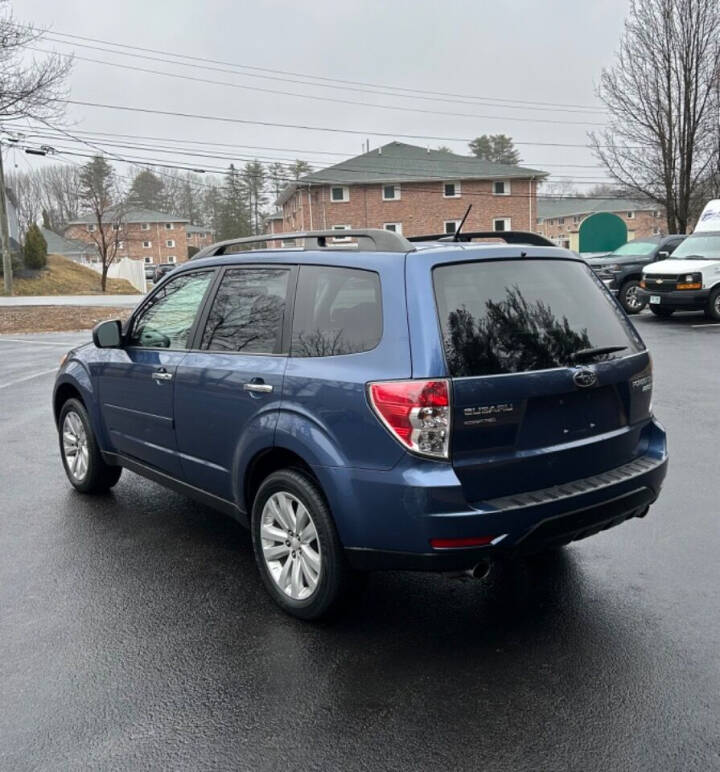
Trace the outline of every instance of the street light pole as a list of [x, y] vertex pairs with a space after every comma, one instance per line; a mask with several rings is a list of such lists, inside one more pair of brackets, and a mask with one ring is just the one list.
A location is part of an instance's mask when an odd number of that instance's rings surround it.
[[2, 260], [4, 279], [4, 290], [6, 295], [13, 295], [12, 259], [10, 251], [9, 232], [7, 209], [6, 193], [2, 157], [2, 146], [0, 143], [0, 246], [2, 250]]

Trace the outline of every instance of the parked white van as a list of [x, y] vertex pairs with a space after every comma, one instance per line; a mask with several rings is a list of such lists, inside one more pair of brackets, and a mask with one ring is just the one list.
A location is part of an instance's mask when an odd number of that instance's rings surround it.
[[707, 317], [720, 322], [720, 199], [710, 201], [705, 207], [694, 230], [677, 248], [670, 259], [644, 267], [638, 295], [647, 300], [651, 311], [659, 317], [670, 317], [676, 310], [691, 311], [704, 311]]

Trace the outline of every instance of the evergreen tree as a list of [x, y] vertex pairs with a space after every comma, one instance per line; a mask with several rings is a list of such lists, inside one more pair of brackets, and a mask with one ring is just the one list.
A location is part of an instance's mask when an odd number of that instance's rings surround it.
[[281, 192], [288, 183], [288, 177], [291, 175], [289, 171], [282, 163], [276, 162], [269, 165], [267, 170], [269, 183], [271, 188], [271, 194], [273, 197], [273, 205], [279, 197]]
[[242, 176], [247, 196], [247, 200], [252, 226], [253, 233], [257, 234], [262, 232], [262, 222], [263, 216], [262, 209], [267, 200], [265, 192], [266, 175], [265, 170], [261, 162], [257, 160], [246, 163], [243, 169]]
[[37, 270], [44, 268], [47, 263], [47, 244], [37, 224], [33, 223], [28, 228], [25, 236], [24, 251], [24, 261], [26, 268]]
[[288, 169], [291, 177], [297, 181], [303, 176], [312, 172], [312, 167], [305, 161], [299, 159], [289, 164]]
[[484, 160], [498, 163], [513, 164], [519, 163], [520, 159], [519, 153], [515, 148], [512, 140], [509, 136], [502, 134], [495, 135], [481, 135], [468, 144], [474, 156]]
[[166, 204], [165, 195], [164, 184], [162, 180], [150, 170], [144, 169], [137, 174], [132, 183], [128, 196], [128, 204], [132, 206], [147, 209], [158, 211], [162, 211]]
[[219, 221], [216, 236], [219, 241], [251, 235], [251, 230], [246, 191], [241, 175], [234, 165], [231, 163], [225, 176], [219, 213]]

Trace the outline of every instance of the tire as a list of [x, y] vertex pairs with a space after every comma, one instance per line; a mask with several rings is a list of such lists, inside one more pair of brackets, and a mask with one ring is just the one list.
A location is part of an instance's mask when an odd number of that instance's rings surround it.
[[640, 286], [638, 279], [630, 279], [622, 285], [618, 295], [618, 299], [623, 308], [628, 315], [633, 315], [641, 312], [647, 306], [647, 300], [641, 300], [636, 293]]
[[[326, 615], [336, 608], [349, 587], [352, 573], [349, 567], [328, 506], [317, 484], [305, 474], [296, 470], [286, 469], [272, 473], [262, 483], [253, 501], [251, 530], [255, 557], [262, 580], [269, 594], [286, 613], [305, 620], [314, 620]], [[301, 527], [295, 532], [299, 520]]]
[[58, 426], [60, 452], [66, 474], [71, 484], [80, 492], [90, 494], [106, 492], [118, 482], [122, 472], [122, 467], [109, 465], [104, 462], [98, 446], [85, 408], [79, 400], [73, 398], [66, 401], [61, 408]]
[[668, 318], [673, 315], [676, 309], [666, 307], [650, 305], [649, 307], [652, 313], [659, 317], [664, 318]]
[[720, 287], [716, 287], [711, 293], [708, 300], [708, 305], [705, 311], [705, 316], [712, 321], [720, 321]]

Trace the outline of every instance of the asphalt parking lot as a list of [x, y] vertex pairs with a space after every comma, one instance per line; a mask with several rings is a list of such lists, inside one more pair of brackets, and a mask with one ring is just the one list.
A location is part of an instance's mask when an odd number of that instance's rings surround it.
[[635, 320], [655, 359], [655, 412], [668, 429], [672, 462], [663, 495], [648, 516], [572, 545], [556, 555], [501, 566], [486, 582], [421, 574], [374, 574], [353, 608], [334, 621], [311, 626], [284, 616], [265, 595], [255, 569], [248, 534], [231, 520], [127, 472], [112, 494], [101, 498], [81, 497], [70, 488], [61, 469], [50, 405], [52, 374], [62, 351], [88, 334], [0, 337], [0, 768], [5, 769], [455, 769], [720, 770], [720, 481], [717, 439], [720, 435], [720, 329], [691, 314], [660, 321], [646, 312]]

